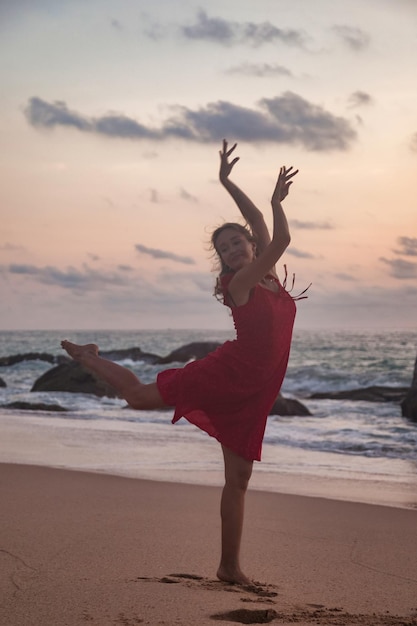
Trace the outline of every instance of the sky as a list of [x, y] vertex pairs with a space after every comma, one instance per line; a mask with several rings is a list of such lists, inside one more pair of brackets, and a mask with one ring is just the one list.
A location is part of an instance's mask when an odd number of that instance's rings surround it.
[[223, 222], [239, 220], [238, 209], [218, 181], [219, 151], [223, 137], [236, 144], [239, 160], [231, 177], [264, 213], [268, 226], [272, 226], [270, 199], [281, 164], [300, 169], [284, 205], [291, 229], [291, 244], [276, 266], [282, 280], [286, 264], [290, 278], [295, 274], [294, 295], [311, 283], [307, 299], [298, 302], [297, 327], [307, 329], [415, 329], [417, 318], [417, 75], [417, 0], [213, 0], [204, 2], [161, 0], [17, 0], [0, 4], [0, 133], [2, 148], [0, 156], [0, 329], [230, 329], [231, 320], [227, 310], [212, 297], [217, 265], [209, 248], [210, 232]]

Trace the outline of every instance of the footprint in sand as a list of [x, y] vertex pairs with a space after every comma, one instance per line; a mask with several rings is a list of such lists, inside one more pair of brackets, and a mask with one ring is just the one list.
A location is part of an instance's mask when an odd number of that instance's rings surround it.
[[247, 585], [239, 585], [227, 583], [217, 580], [211, 580], [195, 574], [179, 573], [173, 573], [160, 578], [146, 577], [138, 577], [133, 580], [136, 581], [142, 580], [149, 582], [158, 582], [166, 584], [185, 584], [189, 587], [203, 588], [209, 590], [224, 591], [234, 593], [240, 593], [245, 592], [251, 596], [240, 599], [244, 602], [253, 602], [258, 601], [271, 603], [278, 593], [272, 590], [272, 585], [263, 585], [259, 583]]
[[209, 616], [214, 620], [237, 622], [243, 624], [255, 624], [270, 623], [278, 616], [277, 612], [272, 609], [263, 610], [261, 609], [256, 610], [238, 609]]
[[[210, 616], [212, 620], [234, 622], [244, 624], [258, 624], [275, 622], [282, 623], [282, 621], [315, 625], [319, 623], [324, 626], [394, 626], [417, 626], [417, 615], [403, 616], [384, 614], [353, 614], [346, 612], [340, 607], [329, 608], [322, 604], [311, 603], [303, 607], [288, 608], [283, 612], [278, 612], [273, 609], [238, 609], [216, 614]], [[209, 579], [197, 575], [184, 573], [176, 573], [167, 575], [161, 578], [151, 577], [138, 577], [129, 582], [143, 581], [170, 584], [182, 584], [199, 589], [240, 593], [246, 592], [246, 597], [239, 598], [241, 602], [278, 603], [273, 599], [279, 594], [273, 590], [276, 586], [257, 584], [240, 586]]]

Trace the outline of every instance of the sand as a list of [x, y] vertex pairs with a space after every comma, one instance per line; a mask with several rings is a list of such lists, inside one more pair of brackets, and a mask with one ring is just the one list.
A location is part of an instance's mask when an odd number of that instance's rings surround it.
[[417, 511], [398, 508], [258, 491], [248, 492], [242, 559], [245, 572], [262, 585], [244, 588], [223, 583], [214, 578], [218, 562], [220, 529], [219, 508], [220, 488], [161, 482], [17, 464], [0, 464], [0, 626], [111, 626], [133, 626], [137, 624], [179, 626], [247, 623], [347, 625], [417, 625]]

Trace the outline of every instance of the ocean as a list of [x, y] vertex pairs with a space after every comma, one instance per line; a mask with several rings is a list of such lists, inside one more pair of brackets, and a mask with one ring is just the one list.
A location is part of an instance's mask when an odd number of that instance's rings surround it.
[[[372, 402], [345, 400], [311, 399], [313, 393], [356, 389], [374, 385], [396, 387], [410, 386], [416, 356], [417, 332], [405, 331], [309, 331], [296, 329], [287, 373], [282, 390], [283, 395], [299, 399], [313, 415], [292, 417], [270, 416], [265, 435], [262, 463], [255, 463], [252, 488], [355, 500], [396, 506], [417, 507], [417, 425], [402, 417], [399, 404], [392, 402]], [[175, 427], [170, 423], [172, 411], [135, 411], [127, 409], [124, 401], [82, 394], [30, 392], [33, 382], [54, 365], [38, 360], [26, 360], [14, 365], [0, 367], [0, 376], [8, 386], [0, 389], [0, 462], [35, 464], [145, 478], [220, 485], [222, 481], [222, 460], [219, 444], [182, 419]], [[178, 347], [194, 341], [223, 341], [233, 337], [233, 331], [187, 330], [168, 330], [78, 332], [70, 331], [40, 331], [0, 332], [0, 357], [31, 352], [45, 352], [54, 355], [62, 354], [59, 341], [65, 337], [77, 343], [95, 342], [104, 350], [139, 347], [144, 351], [165, 356]], [[162, 368], [184, 365], [175, 363], [165, 366], [126, 360], [119, 363], [130, 368], [145, 382], [151, 382]], [[68, 412], [25, 411], [7, 408], [6, 404], [17, 400], [62, 405]]]

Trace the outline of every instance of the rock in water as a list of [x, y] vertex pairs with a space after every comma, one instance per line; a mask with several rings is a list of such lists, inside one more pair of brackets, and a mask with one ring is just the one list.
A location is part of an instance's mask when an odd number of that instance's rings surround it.
[[322, 399], [345, 400], [359, 401], [376, 402], [400, 402], [405, 396], [409, 388], [403, 387], [371, 386], [363, 388], [332, 392], [319, 392], [315, 393], [310, 396], [311, 399]]
[[286, 398], [279, 394], [276, 400], [269, 413], [269, 415], [290, 416], [307, 416], [311, 415], [310, 411], [302, 403], [295, 399]]
[[44, 411], [59, 412], [63, 412], [67, 411], [67, 409], [56, 404], [34, 403], [30, 403], [22, 401], [16, 401], [2, 406], [6, 407], [4, 408], [9, 408], [23, 410]]
[[75, 393], [82, 393], [93, 394], [100, 397], [105, 396], [114, 398], [118, 396], [113, 388], [95, 377], [78, 363], [74, 361], [61, 364], [49, 370], [36, 380], [31, 390], [32, 392], [53, 391], [61, 391]]
[[57, 361], [57, 357], [47, 353], [34, 353], [30, 352], [32, 353], [27, 353], [7, 356], [5, 357], [0, 357], [0, 366], [11, 366], [20, 362], [28, 360], [36, 360], [45, 361], [50, 363], [54, 363]]
[[155, 363], [159, 362], [160, 357], [156, 354], [144, 352], [138, 347], [132, 347], [134, 348], [120, 349], [108, 350], [104, 351], [100, 350], [100, 356], [109, 360], [114, 361], [119, 361], [127, 359], [131, 359], [133, 361], [141, 361], [149, 363]]
[[175, 362], [187, 362], [193, 359], [199, 359], [203, 358], [218, 348], [221, 344], [217, 342], [192, 342], [181, 347], [173, 351], [168, 355], [159, 359], [158, 363], [163, 364]]
[[410, 388], [401, 404], [402, 415], [406, 417], [412, 421], [417, 423], [417, 356], [416, 358], [412, 382]]

